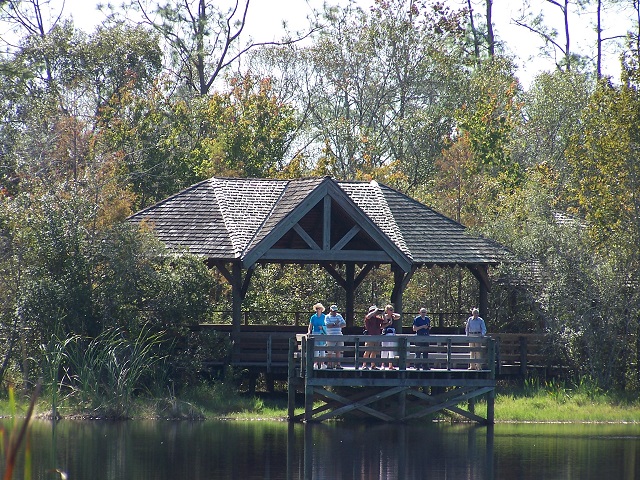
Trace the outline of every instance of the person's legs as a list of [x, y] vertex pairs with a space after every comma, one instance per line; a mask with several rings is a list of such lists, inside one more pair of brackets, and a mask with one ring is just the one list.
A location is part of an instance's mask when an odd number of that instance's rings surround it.
[[[335, 352], [336, 362], [336, 368], [338, 369], [342, 369], [341, 362], [340, 358], [341, 359], [343, 355], [343, 354], [342, 350], [338, 350], [340, 351]], [[344, 347], [344, 342], [336, 342], [336, 346], [341, 349]]]
[[[364, 369], [368, 369], [366, 360], [369, 359], [372, 352], [369, 350], [365, 349], [365, 351], [363, 355], [363, 363], [361, 368]], [[366, 347], [370, 347], [370, 343], [369, 342], [365, 342], [364, 346]]]

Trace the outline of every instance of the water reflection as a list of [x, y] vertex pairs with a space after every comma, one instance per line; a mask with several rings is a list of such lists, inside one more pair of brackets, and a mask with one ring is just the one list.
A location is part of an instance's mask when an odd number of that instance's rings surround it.
[[[116, 423], [63, 421], [57, 424], [37, 420], [31, 429], [32, 479], [58, 478], [50, 470], [58, 468], [68, 473], [69, 479], [113, 480], [178, 479], [201, 480], [234, 479], [313, 480], [336, 479], [458, 479], [471, 480], [492, 479], [543, 480], [572, 478], [589, 479], [640, 479], [640, 427], [636, 425], [499, 425], [490, 428], [467, 424], [459, 425], [418, 423], [403, 425], [337, 422], [321, 424], [289, 424], [285, 422], [232, 422], [215, 421], [193, 422], [142, 421]], [[13, 478], [24, 478], [22, 463]]]
[[[350, 426], [323, 424], [309, 424], [304, 426], [304, 477], [295, 472], [289, 472], [287, 479], [350, 479], [367, 480], [374, 479], [389, 480], [401, 478], [432, 478], [493, 479], [493, 442], [494, 436], [493, 427], [488, 428], [469, 425], [460, 426], [423, 424], [416, 426], [399, 425], [391, 428], [387, 425], [374, 424]], [[295, 430], [290, 430], [290, 444], [295, 443]]]

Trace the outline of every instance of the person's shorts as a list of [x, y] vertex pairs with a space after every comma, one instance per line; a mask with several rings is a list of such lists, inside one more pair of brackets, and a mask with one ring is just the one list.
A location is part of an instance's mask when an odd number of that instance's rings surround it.
[[340, 347], [344, 347], [344, 342], [342, 341], [327, 341], [326, 344], [326, 346], [333, 346]]

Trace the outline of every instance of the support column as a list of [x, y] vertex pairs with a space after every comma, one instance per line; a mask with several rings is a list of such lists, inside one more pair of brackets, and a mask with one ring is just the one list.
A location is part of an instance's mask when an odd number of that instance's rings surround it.
[[486, 319], [488, 311], [488, 294], [490, 290], [490, 282], [488, 274], [488, 265], [478, 265], [473, 267], [469, 267], [469, 269], [479, 282], [479, 300], [478, 307], [480, 315], [482, 318]]
[[347, 327], [353, 327], [354, 323], [355, 307], [355, 263], [347, 263], [346, 266], [345, 292], [346, 296], [346, 300], [345, 311]]
[[239, 333], [240, 331], [242, 320], [242, 301], [243, 297], [242, 292], [242, 276], [241, 267], [239, 262], [234, 262], [232, 265], [232, 318], [232, 333]]
[[401, 316], [400, 320], [393, 327], [396, 328], [397, 333], [402, 333], [402, 329], [403, 321], [402, 317], [403, 309], [403, 294], [406, 287], [415, 272], [417, 268], [415, 265], [411, 267], [411, 271], [405, 272], [399, 268], [401, 267], [392, 264], [391, 268], [394, 275], [394, 286], [392, 291], [390, 300], [394, 306], [395, 312], [400, 314]]
[[488, 290], [487, 286], [484, 282], [480, 282], [479, 287], [479, 303], [478, 307], [479, 309], [479, 313], [482, 318], [486, 318], [488, 311]]

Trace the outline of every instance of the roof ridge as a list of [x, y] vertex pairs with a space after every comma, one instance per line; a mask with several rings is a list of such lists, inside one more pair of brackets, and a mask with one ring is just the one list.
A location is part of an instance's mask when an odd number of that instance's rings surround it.
[[185, 192], [195, 189], [206, 183], [211, 182], [212, 178], [209, 178], [189, 186], [170, 196], [153, 204], [148, 206], [143, 209], [138, 211], [127, 217], [128, 220], [142, 214], [153, 208], [155, 208], [162, 204], [166, 203]]
[[397, 224], [395, 217], [388, 203], [381, 186], [376, 180], [371, 180], [370, 184], [374, 187], [375, 191], [378, 192], [380, 197], [382, 197], [385, 206], [389, 213], [391, 227], [398, 239], [398, 246], [409, 258], [413, 258], [412, 254], [407, 245], [401, 230]]
[[273, 202], [273, 203], [269, 211], [264, 217], [261, 223], [256, 229], [253, 234], [248, 240], [245, 245], [242, 251], [242, 256], [244, 256], [249, 249], [249, 248], [253, 243], [255, 239], [262, 230], [265, 224], [271, 217], [275, 209], [279, 204], [280, 201], [283, 197], [291, 184], [291, 179], [287, 179], [278, 181], [287, 181], [285, 186], [278, 197], [277, 201]]

